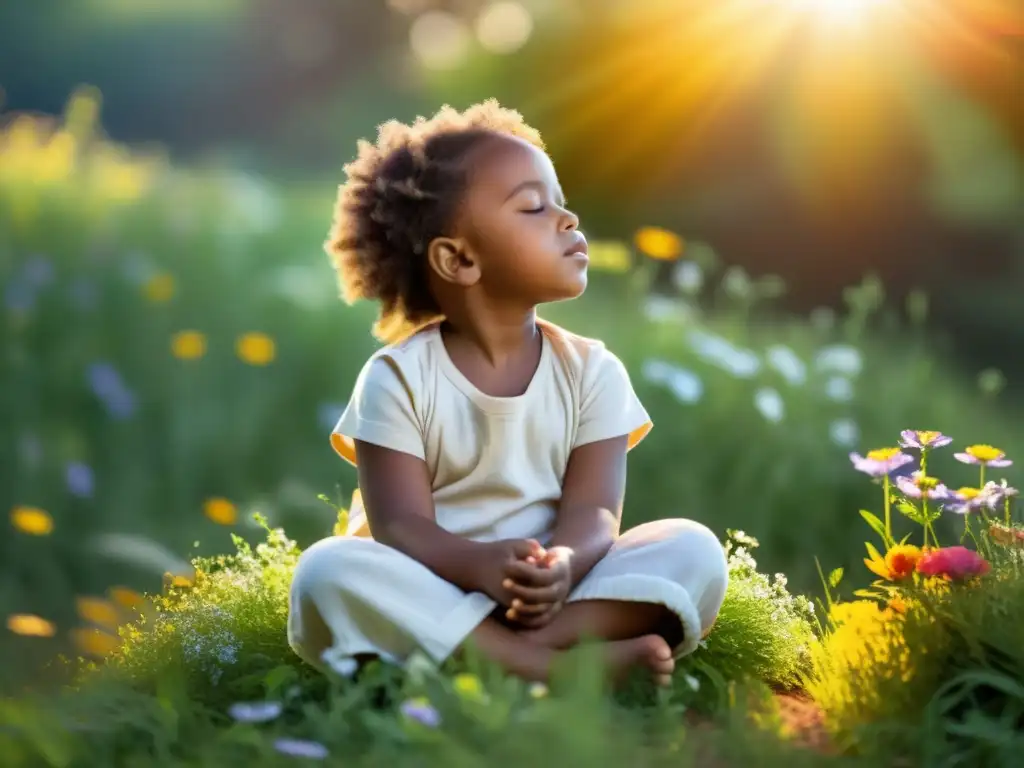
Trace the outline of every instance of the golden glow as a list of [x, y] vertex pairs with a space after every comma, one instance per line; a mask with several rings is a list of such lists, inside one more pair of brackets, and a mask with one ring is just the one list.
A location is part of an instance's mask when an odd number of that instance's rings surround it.
[[894, 5], [901, 0], [784, 0], [783, 5], [788, 4], [798, 11], [815, 15], [822, 21], [829, 24], [846, 25], [855, 24], [866, 19], [874, 12], [887, 5]]

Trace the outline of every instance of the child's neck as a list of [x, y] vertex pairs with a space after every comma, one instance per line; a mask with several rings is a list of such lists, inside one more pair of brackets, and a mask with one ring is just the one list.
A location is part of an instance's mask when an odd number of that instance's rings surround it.
[[524, 312], [467, 312], [448, 316], [441, 329], [450, 352], [463, 355], [470, 354], [491, 366], [499, 368], [522, 358], [524, 354], [536, 349], [539, 335], [535, 308]]

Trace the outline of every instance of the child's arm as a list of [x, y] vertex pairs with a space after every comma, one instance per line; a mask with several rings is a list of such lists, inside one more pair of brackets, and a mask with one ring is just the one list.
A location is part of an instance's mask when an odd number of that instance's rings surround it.
[[556, 610], [574, 588], [607, 553], [618, 535], [625, 488], [626, 470], [627, 435], [580, 445], [571, 453], [563, 483], [563, 490], [552, 539], [538, 567], [524, 562], [513, 565], [509, 570], [513, 583], [509, 590], [520, 601], [511, 607], [527, 626], [540, 626], [550, 618], [551, 609]]
[[359, 485], [368, 521], [374, 539], [403, 553], [424, 565], [443, 579], [468, 592], [481, 591], [504, 605], [509, 605], [511, 598], [503, 584], [506, 566], [541, 552], [537, 541], [519, 539], [485, 543], [475, 542], [450, 533], [437, 525], [428, 471], [423, 460], [409, 454], [366, 442], [355, 440]]

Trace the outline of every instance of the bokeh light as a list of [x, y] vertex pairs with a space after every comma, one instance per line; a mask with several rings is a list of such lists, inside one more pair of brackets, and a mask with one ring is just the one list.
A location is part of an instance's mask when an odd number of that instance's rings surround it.
[[410, 45], [413, 53], [424, 66], [431, 69], [442, 70], [453, 69], [463, 62], [469, 52], [471, 40], [470, 30], [465, 21], [453, 13], [442, 11], [429, 11], [415, 18], [410, 28]]
[[500, 0], [485, 6], [476, 20], [476, 35], [482, 46], [493, 53], [504, 54], [512, 53], [526, 44], [533, 30], [533, 19], [528, 9], [520, 3], [507, 0]]

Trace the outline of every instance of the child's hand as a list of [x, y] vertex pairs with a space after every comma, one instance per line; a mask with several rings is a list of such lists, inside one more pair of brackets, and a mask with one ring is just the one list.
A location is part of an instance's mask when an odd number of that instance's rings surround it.
[[508, 570], [513, 564], [526, 563], [536, 564], [546, 557], [546, 552], [535, 539], [506, 539], [479, 545], [473, 552], [472, 560], [467, 564], [472, 571], [476, 588], [509, 609], [515, 596], [507, 588]]
[[571, 550], [563, 547], [557, 547], [547, 551], [539, 558], [528, 557], [512, 563], [506, 567], [507, 578], [503, 585], [514, 597], [506, 615], [508, 619], [528, 628], [535, 629], [547, 624], [562, 607], [570, 592], [572, 584], [571, 567]]

